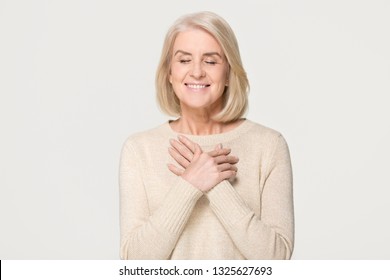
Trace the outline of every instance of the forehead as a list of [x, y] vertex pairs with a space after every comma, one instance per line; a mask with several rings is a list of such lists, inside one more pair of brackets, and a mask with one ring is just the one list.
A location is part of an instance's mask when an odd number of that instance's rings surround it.
[[173, 54], [178, 50], [182, 50], [188, 52], [192, 54], [212, 52], [217, 52], [223, 55], [222, 49], [220, 45], [213, 35], [206, 31], [202, 29], [189, 29], [179, 33], [176, 38], [173, 45]]

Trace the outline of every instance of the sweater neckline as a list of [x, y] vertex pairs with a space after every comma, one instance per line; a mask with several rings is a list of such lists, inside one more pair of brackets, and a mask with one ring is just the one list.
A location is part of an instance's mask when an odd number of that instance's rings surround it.
[[180, 135], [186, 136], [186, 137], [202, 146], [215, 145], [233, 140], [239, 137], [244, 133], [250, 129], [254, 123], [248, 120], [249, 119], [244, 119], [244, 121], [236, 127], [226, 132], [214, 134], [206, 135], [195, 135], [189, 134], [179, 133], [173, 130], [168, 121], [163, 125], [163, 129], [168, 133], [170, 138], [177, 139], [177, 136]]

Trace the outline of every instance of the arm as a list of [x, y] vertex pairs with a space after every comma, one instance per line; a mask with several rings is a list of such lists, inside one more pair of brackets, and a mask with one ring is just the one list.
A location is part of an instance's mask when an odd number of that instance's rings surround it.
[[248, 259], [290, 259], [293, 250], [294, 234], [293, 198], [292, 189], [292, 172], [288, 147], [283, 137], [279, 136], [273, 155], [268, 164], [264, 186], [261, 197], [261, 216], [257, 217], [254, 212], [250, 209], [228, 181], [223, 181], [211, 190], [207, 194], [211, 207], [223, 225], [242, 254]]
[[178, 177], [175, 185], [173, 185], [163, 200], [160, 207], [154, 213], [150, 213], [148, 205], [148, 199], [146, 195], [140, 170], [138, 166], [139, 162], [136, 153], [128, 142], [123, 148], [121, 156], [119, 180], [120, 188], [120, 220], [121, 236], [120, 255], [121, 259], [167, 259], [169, 258], [184, 227], [197, 201], [202, 195], [202, 193], [180, 177]]

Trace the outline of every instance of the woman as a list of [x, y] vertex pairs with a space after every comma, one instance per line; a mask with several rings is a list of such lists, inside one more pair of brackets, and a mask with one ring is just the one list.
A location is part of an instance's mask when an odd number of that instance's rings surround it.
[[237, 42], [232, 30], [222, 18], [211, 12], [203, 12], [184, 16], [177, 20], [167, 33], [156, 78], [157, 93], [159, 104], [163, 111], [178, 118], [151, 130], [129, 137], [123, 147], [120, 168], [121, 240], [121, 259], [290, 259], [293, 250], [294, 230], [291, 164], [287, 145], [280, 133], [243, 118], [247, 105], [247, 93], [249, 86], [241, 61]]

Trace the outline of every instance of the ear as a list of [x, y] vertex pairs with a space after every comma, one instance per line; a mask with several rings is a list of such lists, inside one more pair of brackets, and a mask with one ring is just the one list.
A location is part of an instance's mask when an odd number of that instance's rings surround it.
[[225, 86], [228, 87], [229, 86], [229, 82], [230, 70], [230, 65], [228, 65], [228, 68], [226, 73], [226, 77]]
[[169, 69], [169, 81], [172, 85], [172, 78], [171, 69]]

